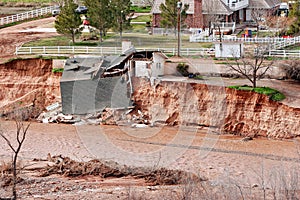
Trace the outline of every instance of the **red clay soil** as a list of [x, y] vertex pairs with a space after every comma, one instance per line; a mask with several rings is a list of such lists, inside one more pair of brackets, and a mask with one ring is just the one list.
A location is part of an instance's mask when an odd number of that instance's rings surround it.
[[217, 86], [212, 86], [201, 84], [182, 82], [172, 82], [164, 81], [159, 83], [154, 87], [147, 82], [139, 83], [134, 94], [134, 100], [137, 105], [137, 109], [139, 109], [147, 116], [144, 116], [154, 123], [156, 121], [164, 121], [170, 125], [184, 124], [199, 125], [218, 127], [227, 132], [244, 136], [250, 136], [252, 137], [261, 136], [273, 138], [284, 138], [286, 139], [300, 136], [299, 122], [300, 120], [300, 108], [296, 108], [290, 107], [281, 103], [270, 100], [268, 96], [248, 91], [243, 91]]
[[56, 102], [60, 102], [60, 91], [59, 82], [61, 73], [52, 73], [52, 60], [36, 59], [23, 59], [21, 60], [16, 60], [4, 64], [0, 64], [0, 68], [1, 72], [0, 77], [0, 113], [5, 114], [20, 108], [33, 106], [37, 112], [44, 110], [46, 106], [50, 105]]

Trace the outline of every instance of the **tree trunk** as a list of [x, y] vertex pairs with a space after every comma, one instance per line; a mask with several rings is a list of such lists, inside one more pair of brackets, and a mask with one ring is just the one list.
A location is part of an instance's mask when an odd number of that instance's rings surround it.
[[72, 33], [72, 43], [75, 44], [75, 35], [76, 34]]
[[253, 83], [253, 88], [256, 88], [257, 84], [256, 86], [257, 78], [256, 70], [254, 70], [253, 74], [253, 78], [252, 81], [253, 79], [252, 85]]
[[103, 40], [103, 32], [101, 28], [100, 30], [100, 38], [99, 39], [101, 43]]
[[12, 200], [16, 200], [17, 198], [16, 186], [17, 182], [17, 162], [18, 152], [16, 152], [14, 156], [13, 163], [13, 184], [12, 191], [13, 195]]

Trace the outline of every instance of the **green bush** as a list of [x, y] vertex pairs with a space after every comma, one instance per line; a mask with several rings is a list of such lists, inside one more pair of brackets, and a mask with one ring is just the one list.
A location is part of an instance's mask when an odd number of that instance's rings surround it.
[[197, 75], [193, 78], [199, 80], [204, 80], [203, 76], [199, 75]]
[[52, 71], [54, 73], [61, 73], [65, 70], [62, 68], [53, 68]]
[[183, 76], [188, 76], [189, 72], [188, 71], [189, 65], [188, 65], [185, 63], [179, 63], [177, 66], [177, 71]]

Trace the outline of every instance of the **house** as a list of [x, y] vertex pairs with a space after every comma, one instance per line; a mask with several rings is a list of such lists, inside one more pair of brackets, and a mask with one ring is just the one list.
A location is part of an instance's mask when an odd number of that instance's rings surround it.
[[280, 7], [281, 1], [279, 0], [249, 0], [249, 5], [246, 9], [244, 19], [244, 21], [251, 21], [252, 19], [251, 13], [256, 10], [260, 10], [265, 13], [264, 14], [265, 16], [274, 14], [276, 10]]
[[[202, 4], [202, 0], [182, 0], [183, 5], [188, 3], [189, 7], [186, 13], [187, 13], [187, 17], [185, 21], [186, 24], [188, 28], [192, 27], [193, 28], [201, 28], [203, 27], [203, 23]], [[153, 16], [152, 19], [152, 26], [155, 27], [160, 27], [160, 21], [161, 19], [160, 14], [161, 12], [159, 8], [162, 3], [165, 3], [165, 0], [155, 0], [153, 5], [152, 8], [151, 12]]]
[[65, 114], [85, 114], [100, 111], [107, 107], [112, 108], [122, 108], [131, 106], [131, 96], [133, 92], [133, 89], [131, 81], [132, 76], [154, 78], [164, 74], [164, 63], [167, 57], [163, 53], [154, 51], [141, 51], [137, 52], [134, 48], [129, 48], [120, 55], [97, 57], [83, 57], [71, 58], [66, 61], [60, 83], [62, 103], [62, 112]]
[[[184, 4], [188, 4], [189, 8], [187, 11], [187, 17], [185, 21], [187, 28], [203, 28], [208, 27], [210, 22], [235, 22], [237, 23], [245, 21], [251, 21], [251, 11], [254, 9], [262, 9], [268, 11], [276, 9], [280, 4], [280, 0], [204, 0], [180, 0]], [[160, 12], [159, 6], [163, 3], [165, 3], [165, 0], [155, 0], [151, 12], [153, 16], [152, 19], [152, 23], [153, 27], [160, 27]]]

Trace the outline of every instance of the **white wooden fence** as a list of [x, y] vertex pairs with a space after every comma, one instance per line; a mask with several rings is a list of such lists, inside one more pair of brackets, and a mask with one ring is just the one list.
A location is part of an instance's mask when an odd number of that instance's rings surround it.
[[285, 39], [274, 43], [270, 45], [270, 50], [276, 49], [280, 49], [285, 48], [285, 47], [294, 45], [298, 43], [300, 43], [300, 36], [296, 36], [298, 37], [289, 38], [285, 38]]
[[4, 17], [0, 18], [0, 25], [3, 25], [11, 23], [28, 19], [33, 18], [47, 14], [52, 12], [53, 9], [57, 8], [57, 6], [48, 6], [50, 7], [45, 7], [38, 9], [22, 13], [17, 14]]
[[272, 57], [277, 57], [292, 58], [300, 58], [300, 50], [270, 50], [268, 53], [269, 56]]
[[[59, 55], [82, 54], [97, 55], [118, 55], [122, 53], [122, 51], [121, 47], [104, 47], [72, 46], [39, 46], [35, 47], [17, 47], [16, 50], [15, 54], [18, 55]], [[214, 55], [214, 49], [212, 48], [181, 48], [181, 55], [186, 56], [198, 55], [199, 56]], [[153, 49], [147, 48], [136, 48], [137, 51], [161, 51], [168, 55], [176, 55], [177, 51], [177, 48], [155, 48], [157, 49], [151, 48]]]
[[[221, 39], [223, 40], [222, 41], [242, 42], [247, 43], [277, 43], [282, 42], [284, 43], [288, 41], [290, 41], [294, 38], [290, 38], [274, 37], [269, 37], [255, 38], [257, 37], [251, 38], [245, 38], [229, 37], [225, 37]], [[216, 38], [197, 38], [196, 42], [215, 42], [219, 41], [219, 37], [214, 37]]]
[[[42, 46], [40, 47], [17, 47], [15, 54], [18, 55], [69, 55], [73, 54], [90, 55], [97, 55], [101, 56], [106, 55], [121, 55], [122, 51], [121, 47], [91, 47], [85, 46], [87, 47], [79, 46]], [[214, 48], [181, 48], [181, 56], [214, 56], [215, 52]], [[266, 55], [273, 57], [281, 57], [300, 58], [300, 50], [274, 50], [269, 51]], [[176, 55], [177, 51], [177, 48], [158, 48], [154, 49], [146, 48], [136, 48], [137, 51], [161, 51], [168, 55]]]

